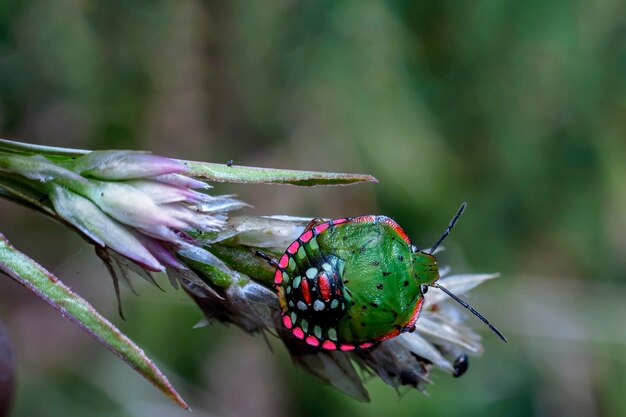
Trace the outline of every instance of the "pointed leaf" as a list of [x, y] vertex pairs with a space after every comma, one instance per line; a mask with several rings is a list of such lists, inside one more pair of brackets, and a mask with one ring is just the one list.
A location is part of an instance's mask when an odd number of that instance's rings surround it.
[[0, 150], [24, 153], [29, 154], [43, 154], [53, 156], [58, 156], [77, 157], [89, 153], [89, 150], [84, 150], [64, 148], [33, 144], [14, 141], [4, 139], [0, 139]]
[[288, 184], [302, 186], [335, 185], [347, 185], [362, 182], [379, 182], [372, 176], [364, 174], [329, 173], [310, 171], [301, 171], [281, 169], [274, 169], [232, 165], [187, 161], [183, 161], [187, 168], [184, 174], [197, 178], [201, 178], [210, 181], [236, 183]]
[[52, 274], [34, 261], [14, 248], [2, 234], [0, 234], [0, 270], [41, 298], [68, 318], [123, 360], [136, 371], [182, 407], [188, 409], [188, 405], [174, 389], [168, 380], [140, 348], [111, 323], [97, 312], [88, 302], [79, 296]]
[[[379, 182], [376, 178], [370, 175], [363, 174], [329, 173], [310, 171], [301, 171], [282, 169], [274, 169], [211, 163], [180, 160], [187, 168], [183, 173], [190, 176], [216, 182], [279, 184], [288, 184], [302, 186], [335, 185], [346, 185], [363, 182]], [[29, 154], [38, 154], [71, 158], [87, 154], [92, 151], [86, 150], [52, 147], [18, 142], [0, 139], [0, 150], [4, 150]]]

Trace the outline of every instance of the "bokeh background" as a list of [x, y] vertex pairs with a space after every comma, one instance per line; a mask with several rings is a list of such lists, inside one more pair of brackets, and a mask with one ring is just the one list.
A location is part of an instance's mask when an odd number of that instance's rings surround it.
[[[457, 272], [502, 272], [502, 277], [475, 290], [468, 300], [501, 328], [511, 341], [506, 346], [476, 320], [471, 323], [484, 335], [485, 355], [471, 361], [469, 372], [459, 379], [435, 372], [429, 397], [412, 391], [398, 393], [375, 379], [368, 383], [372, 403], [360, 404], [294, 368], [281, 346], [235, 329], [221, 326], [192, 330], [201, 313], [181, 291], [161, 291], [138, 282], [141, 298], [124, 293], [125, 322], [118, 318], [110, 278], [91, 248], [78, 237], [38, 215], [0, 200], [0, 230], [19, 248], [49, 268], [115, 322], [161, 365], [199, 416], [519, 416], [626, 416], [626, 29], [626, 2], [615, 0], [532, 1], [498, 0], [455, 1], [365, 0], [178, 1], [6, 0], [0, 2], [0, 137], [37, 143], [91, 149], [119, 148], [146, 149], [172, 157], [257, 166], [370, 173], [381, 183], [348, 187], [303, 189], [285, 186], [216, 186], [216, 192], [235, 193], [255, 207], [247, 213], [329, 217], [379, 213], [394, 217], [418, 243], [427, 246], [437, 238], [462, 200], [470, 206], [447, 244], [444, 260]], [[12, 341], [18, 377], [13, 416], [185, 416], [119, 360], [23, 288], [0, 276], [0, 316]]]

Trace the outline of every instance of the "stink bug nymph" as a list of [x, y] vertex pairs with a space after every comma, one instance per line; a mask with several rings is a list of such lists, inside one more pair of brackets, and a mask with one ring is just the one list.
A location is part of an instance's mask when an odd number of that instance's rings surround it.
[[381, 341], [392, 338], [406, 331], [413, 331], [424, 301], [424, 295], [430, 287], [439, 288], [465, 307], [484, 322], [506, 343], [505, 337], [479, 313], [438, 283], [439, 269], [433, 253], [450, 232], [466, 207], [464, 202], [443, 234], [430, 249], [422, 250], [415, 246], [401, 227], [389, 217], [373, 215], [329, 220], [313, 219], [296, 240], [290, 244], [277, 262], [261, 252], [256, 253], [275, 267], [274, 285], [279, 299], [283, 324], [297, 338], [312, 346], [327, 350], [347, 351], [368, 348]]

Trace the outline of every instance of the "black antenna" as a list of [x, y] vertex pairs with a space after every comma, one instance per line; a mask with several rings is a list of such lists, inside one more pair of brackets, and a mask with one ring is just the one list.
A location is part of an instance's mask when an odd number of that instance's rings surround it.
[[430, 250], [427, 251], [427, 253], [432, 254], [449, 234], [463, 212], [467, 206], [466, 202], [463, 202], [455, 215], [449, 224], [446, 230]]
[[433, 283], [429, 285], [440, 289], [445, 293], [471, 312], [482, 321], [500, 338], [507, 344], [507, 338], [494, 326], [483, 316], [477, 311], [470, 306], [469, 304], [462, 300], [444, 287], [437, 283]]

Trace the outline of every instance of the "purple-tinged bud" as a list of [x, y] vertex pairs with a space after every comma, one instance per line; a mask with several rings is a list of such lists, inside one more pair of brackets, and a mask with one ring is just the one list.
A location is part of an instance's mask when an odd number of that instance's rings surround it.
[[195, 195], [197, 193], [189, 189], [177, 187], [156, 181], [148, 180], [131, 180], [124, 183], [131, 185], [150, 197], [156, 204], [164, 204], [182, 202], [186, 201], [191, 202], [195, 201]]
[[121, 180], [145, 178], [181, 172], [185, 170], [184, 164], [175, 160], [151, 154], [147, 152], [129, 151], [95, 151], [75, 159], [73, 166], [73, 170], [81, 175], [98, 179], [107, 180]]
[[98, 245], [108, 247], [132, 260], [153, 271], [163, 271], [164, 267], [160, 263], [128, 229], [104, 213], [90, 200], [59, 186], [53, 186], [50, 198], [58, 214], [64, 219], [73, 225]]
[[163, 174], [165, 175], [160, 175], [153, 178], [154, 180], [171, 185], [182, 188], [195, 189], [207, 189], [212, 188], [212, 186], [202, 181], [180, 174]]
[[160, 225], [162, 226], [142, 227], [138, 229], [140, 232], [148, 236], [165, 242], [176, 243], [181, 241], [182, 237], [180, 236], [180, 232], [176, 232], [168, 227]]
[[160, 206], [169, 213], [173, 217], [180, 221], [184, 222], [188, 225], [187, 229], [192, 229], [192, 228], [204, 231], [213, 231], [218, 230], [224, 226], [224, 222], [220, 217], [195, 211], [185, 206], [178, 204], [167, 204], [169, 205]]
[[123, 183], [93, 181], [94, 185], [83, 190], [86, 196], [95, 203], [106, 213], [117, 220], [129, 226], [140, 228], [149, 228], [157, 226], [163, 226], [178, 229], [184, 229], [187, 225], [183, 222], [175, 218], [159, 206], [147, 195], [130, 185]]
[[150, 252], [159, 262], [167, 267], [174, 268], [180, 270], [187, 269], [187, 267], [181, 263], [179, 261], [168, 248], [167, 248], [159, 241], [155, 239], [140, 233], [135, 233], [135, 235]]

